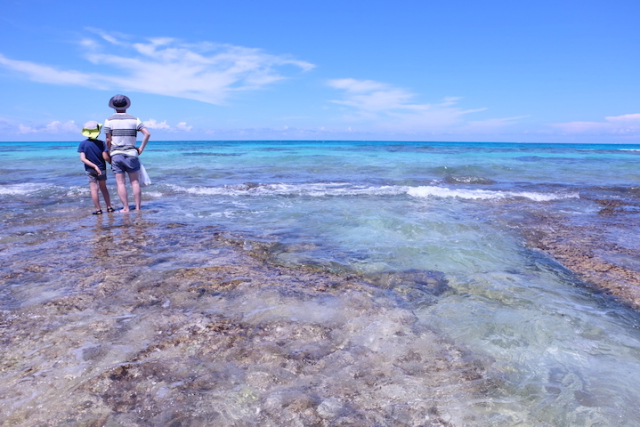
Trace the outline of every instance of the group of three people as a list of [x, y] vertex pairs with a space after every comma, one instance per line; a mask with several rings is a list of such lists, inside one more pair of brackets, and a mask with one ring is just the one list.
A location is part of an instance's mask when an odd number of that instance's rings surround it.
[[[134, 197], [136, 210], [140, 210], [142, 198], [140, 180], [141, 165], [138, 157], [143, 153], [151, 135], [142, 122], [136, 117], [126, 113], [131, 104], [130, 98], [123, 95], [114, 95], [109, 102], [109, 107], [115, 109], [116, 113], [106, 119], [103, 127], [100, 123], [93, 121], [85, 123], [81, 133], [88, 138], [82, 141], [78, 149], [80, 159], [84, 164], [90, 187], [92, 199], [96, 209], [92, 214], [97, 215], [103, 214], [99, 198], [99, 191], [102, 193], [108, 212], [114, 212], [106, 184], [107, 175], [106, 170], [106, 162], [110, 163], [116, 178], [117, 190], [118, 195], [123, 205], [121, 212], [129, 212], [128, 197], [125, 172], [129, 177]], [[143, 133], [142, 144], [136, 148], [137, 132]], [[97, 138], [103, 128], [106, 138], [106, 143]]]

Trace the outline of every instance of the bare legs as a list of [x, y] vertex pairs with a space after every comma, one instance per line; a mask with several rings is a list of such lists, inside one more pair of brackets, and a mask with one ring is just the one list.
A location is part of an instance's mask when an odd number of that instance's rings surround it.
[[116, 173], [115, 176], [116, 176], [117, 192], [122, 204], [123, 204], [123, 208], [121, 212], [129, 212], [128, 202], [128, 198], [126, 186], [126, 182], [124, 173]]
[[89, 182], [90, 187], [91, 195], [92, 200], [97, 211], [100, 211], [101, 209], [99, 198], [99, 189], [102, 194], [107, 208], [111, 208], [110, 194], [109, 193], [106, 185], [106, 181], [100, 181], [96, 182]]
[[91, 196], [93, 202], [96, 209], [97, 210], [101, 210], [98, 191], [98, 183], [94, 182], [90, 182], [89, 184], [90, 188]]
[[107, 209], [111, 209], [111, 205], [110, 196], [108, 189], [107, 190], [106, 180], [104, 181], [98, 181], [98, 185], [101, 192], [106, 205]]
[[132, 187], [133, 194], [136, 207], [136, 211], [141, 209], [141, 188], [139, 182], [139, 171], [134, 172], [128, 172], [130, 182]]
[[[123, 205], [121, 212], [129, 212], [128, 195], [126, 185], [126, 179], [124, 173], [118, 173], [116, 174], [117, 191], [120, 199]], [[141, 209], [141, 189], [138, 178], [140, 172], [136, 171], [137, 172], [128, 172], [129, 179], [132, 187], [136, 209], [139, 210]]]

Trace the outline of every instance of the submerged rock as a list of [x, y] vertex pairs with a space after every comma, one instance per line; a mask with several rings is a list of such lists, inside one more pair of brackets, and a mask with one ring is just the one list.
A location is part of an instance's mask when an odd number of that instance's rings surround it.
[[[607, 200], [595, 200], [597, 204], [605, 207], [598, 212], [598, 217], [579, 223], [573, 222], [571, 217], [554, 214], [543, 213], [532, 215], [518, 225], [529, 246], [539, 249], [548, 254], [591, 287], [613, 296], [623, 303], [630, 306], [636, 310], [640, 310], [640, 264], [633, 261], [640, 259], [640, 246], [636, 237], [640, 228], [640, 217], [629, 212], [627, 207], [631, 204]], [[625, 236], [625, 239], [613, 237], [617, 235]]]
[[438, 271], [424, 270], [408, 270], [399, 272], [389, 272], [365, 275], [365, 279], [369, 281], [376, 286], [386, 289], [391, 289], [403, 299], [409, 303], [411, 307], [417, 308], [422, 306], [435, 304], [440, 296], [447, 292], [452, 291], [444, 274]]
[[[24, 282], [23, 288], [13, 287], [10, 296], [17, 304], [0, 312], [0, 349], [0, 423], [13, 426], [62, 425], [255, 425], [274, 426], [297, 425], [469, 425], [463, 402], [485, 391], [491, 362], [472, 356], [417, 322], [415, 315], [381, 290], [383, 286], [399, 293], [434, 296], [447, 291], [446, 279], [438, 272], [418, 271], [380, 275], [363, 280], [353, 275], [337, 275], [321, 269], [285, 267], [268, 262], [276, 254], [287, 253], [281, 246], [252, 242], [246, 250], [245, 240], [231, 240], [212, 230], [186, 226], [162, 229], [152, 224], [137, 223], [130, 226], [104, 229], [91, 240], [92, 231], [80, 232], [65, 240], [52, 240], [38, 258], [39, 268], [32, 270], [33, 260], [23, 257], [13, 261], [13, 283]], [[28, 284], [24, 279], [37, 277], [40, 282]]]

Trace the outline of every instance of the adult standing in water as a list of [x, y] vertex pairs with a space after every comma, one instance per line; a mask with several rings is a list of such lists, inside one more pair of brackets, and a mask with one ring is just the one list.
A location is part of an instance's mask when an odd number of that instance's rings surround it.
[[[115, 109], [116, 113], [106, 119], [103, 128], [106, 138], [106, 142], [110, 152], [112, 163], [112, 170], [115, 174], [118, 194], [123, 206], [122, 212], [129, 212], [128, 197], [125, 174], [128, 174], [134, 197], [135, 205], [137, 210], [141, 210], [141, 189], [139, 179], [140, 163], [138, 156], [142, 154], [151, 135], [139, 118], [126, 113], [131, 104], [130, 98], [119, 94], [112, 97], [109, 102], [109, 107]], [[141, 132], [144, 136], [140, 147], [136, 147], [137, 132]]]

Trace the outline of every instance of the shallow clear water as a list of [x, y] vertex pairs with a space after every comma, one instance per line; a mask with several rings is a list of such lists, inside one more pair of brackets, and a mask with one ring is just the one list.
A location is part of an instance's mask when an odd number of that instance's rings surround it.
[[[553, 260], [525, 246], [518, 224], [534, 213], [544, 212], [563, 216], [577, 223], [597, 221], [598, 206], [592, 200], [604, 198], [638, 203], [640, 195], [639, 146], [536, 144], [479, 144], [372, 142], [151, 142], [142, 159], [154, 185], [144, 189], [143, 218], [161, 227], [176, 223], [199, 227], [210, 226], [247, 238], [247, 246], [258, 241], [284, 243], [289, 249], [273, 255], [272, 261], [284, 266], [322, 265], [332, 270], [354, 271], [365, 276], [389, 272], [438, 271], [446, 277], [449, 289], [426, 300], [407, 300], [408, 307], [422, 323], [457, 345], [491, 361], [492, 374], [501, 380], [485, 394], [455, 403], [476, 417], [477, 425], [640, 425], [640, 386], [635, 378], [640, 369], [640, 316], [603, 295], [596, 294]], [[11, 245], [29, 238], [25, 233], [36, 224], [64, 224], [64, 216], [93, 210], [74, 143], [0, 143], [0, 191], [3, 255], [28, 258], [35, 254]], [[198, 254], [175, 254], [174, 259], [161, 261], [176, 268], [209, 263]], [[631, 246], [638, 230], [622, 226], [609, 238]], [[309, 306], [289, 303], [286, 317], [310, 312]], [[109, 175], [112, 200], [116, 203], [115, 180]], [[331, 310], [313, 322], [331, 321]], [[95, 218], [85, 218], [82, 227], [91, 227]], [[286, 303], [271, 301], [280, 313]]]

